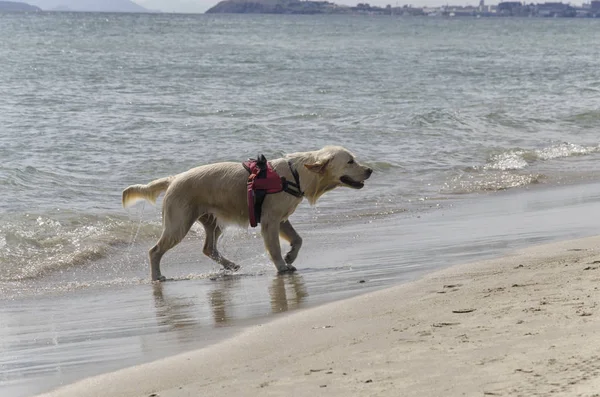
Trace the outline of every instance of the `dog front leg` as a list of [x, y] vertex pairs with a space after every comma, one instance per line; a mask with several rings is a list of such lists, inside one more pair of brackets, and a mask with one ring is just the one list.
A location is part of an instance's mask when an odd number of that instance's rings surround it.
[[289, 221], [285, 221], [280, 224], [280, 236], [290, 243], [291, 247], [290, 251], [286, 255], [284, 259], [287, 264], [290, 265], [294, 262], [297, 256], [302, 245], [302, 239], [293, 227]]
[[265, 246], [271, 258], [279, 273], [294, 271], [296, 270], [292, 265], [288, 266], [282, 257], [280, 241], [279, 242], [280, 222], [273, 222], [263, 219], [261, 222], [261, 230]]

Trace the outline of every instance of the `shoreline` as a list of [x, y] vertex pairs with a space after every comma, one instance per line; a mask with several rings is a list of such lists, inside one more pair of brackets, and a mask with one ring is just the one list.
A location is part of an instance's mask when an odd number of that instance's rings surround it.
[[428, 274], [418, 280], [316, 307], [293, 312], [262, 325], [252, 326], [234, 337], [208, 347], [115, 372], [90, 378], [42, 395], [46, 397], [71, 396], [146, 396], [152, 394], [175, 397], [197, 395], [253, 395], [257, 393], [278, 396], [288, 395], [292, 387], [296, 395], [322, 394], [331, 395], [439, 395], [443, 393], [474, 395], [527, 395], [535, 391], [557, 395], [568, 392], [591, 396], [600, 384], [593, 376], [600, 370], [600, 358], [587, 346], [594, 341], [600, 313], [594, 293], [597, 289], [600, 236], [529, 247], [501, 258], [454, 266]]
[[[542, 189], [500, 192], [480, 200], [476, 198], [465, 200], [458, 206], [448, 204], [434, 211], [394, 215], [387, 220], [365, 221], [342, 228], [328, 222], [304, 230], [306, 245], [317, 249], [305, 251], [300, 272], [291, 277], [272, 277], [270, 262], [251, 259], [244, 263], [244, 273], [233, 277], [216, 277], [197, 272], [206, 265], [199, 257], [196, 242], [191, 242], [172, 259], [175, 282], [161, 284], [158, 290], [146, 282], [139, 282], [146, 274], [146, 267], [134, 266], [126, 273], [114, 272], [114, 277], [96, 284], [93, 272], [84, 273], [91, 283], [74, 289], [70, 288], [48, 298], [13, 302], [0, 312], [8, 321], [0, 333], [7, 346], [2, 364], [7, 370], [0, 389], [13, 397], [29, 397], [83, 379], [191, 351], [226, 339], [225, 333], [245, 329], [249, 324], [264, 323], [280, 316], [281, 312], [310, 308], [419, 279], [425, 274], [454, 265], [501, 257], [522, 248], [598, 234], [596, 221], [588, 215], [597, 209], [597, 183]], [[255, 255], [261, 241], [250, 237], [248, 246], [236, 246], [238, 256]], [[28, 324], [28, 330], [36, 330], [36, 340], [25, 346], [21, 341], [29, 337], [18, 324]], [[56, 287], [63, 277], [46, 280]], [[103, 272], [112, 263], [94, 267]], [[135, 257], [128, 257], [128, 264], [137, 263]], [[71, 277], [78, 280], [76, 272]]]
[[[198, 251], [195, 241], [171, 260], [180, 275], [173, 274], [178, 282], [161, 284], [158, 291], [151, 285], [137, 281], [147, 274], [134, 265], [129, 273], [115, 273], [116, 279], [98, 285], [93, 282], [95, 273], [85, 274], [93, 283], [82, 289], [69, 289], [51, 299], [31, 300], [24, 307], [18, 301], [4, 308], [1, 314], [9, 320], [0, 332], [8, 348], [2, 364], [10, 371], [0, 389], [16, 397], [27, 397], [90, 377], [204, 347], [208, 339], [217, 343], [225, 339], [226, 332], [279, 318], [282, 311], [310, 308], [419, 279], [425, 274], [450, 266], [503, 256], [522, 248], [598, 234], [597, 225], [590, 215], [597, 207], [598, 183], [522, 191], [518, 194], [508, 191], [488, 197], [484, 200], [470, 199], [461, 205], [424, 213], [402, 214], [386, 221], [364, 222], [330, 232], [333, 225], [307, 228], [305, 243], [320, 249], [305, 251], [300, 272], [291, 277], [270, 277], [271, 263], [251, 260], [243, 266], [245, 273], [235, 277], [211, 278], [198, 273]], [[38, 334], [34, 345], [24, 346], [21, 341], [27, 337], [18, 324], [26, 324]], [[237, 246], [239, 256], [256, 252], [261, 241], [251, 238], [247, 247]], [[103, 271], [112, 263], [95, 267]], [[60, 280], [50, 279], [51, 284]]]

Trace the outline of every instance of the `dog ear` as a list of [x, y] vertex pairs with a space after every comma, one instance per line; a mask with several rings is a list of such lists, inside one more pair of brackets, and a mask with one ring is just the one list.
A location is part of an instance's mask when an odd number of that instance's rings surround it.
[[324, 174], [326, 170], [326, 168], [330, 161], [330, 159], [325, 160], [327, 161], [318, 161], [312, 164], [304, 164], [305, 167], [310, 171], [320, 174]]

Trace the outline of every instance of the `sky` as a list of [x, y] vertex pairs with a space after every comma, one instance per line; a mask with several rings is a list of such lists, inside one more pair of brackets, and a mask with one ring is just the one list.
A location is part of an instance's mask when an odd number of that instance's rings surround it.
[[132, 0], [136, 3], [148, 9], [159, 10], [165, 12], [192, 13], [202, 13], [220, 1], [221, 0]]
[[[202, 13], [220, 1], [221, 0], [132, 0], [146, 8], [166, 12], [191, 13]], [[478, 5], [480, 0], [403, 0], [399, 1], [395, 0], [327, 0], [331, 2], [342, 5], [355, 5], [361, 2], [368, 3], [375, 6], [384, 6], [388, 4], [394, 6], [407, 4], [411, 4], [415, 6], [439, 6], [448, 4], [455, 5]], [[487, 0], [485, 4], [497, 4], [498, 0], [493, 1]], [[542, 3], [549, 0], [535, 0], [533, 1]], [[560, 0], [551, 0], [555, 2]]]

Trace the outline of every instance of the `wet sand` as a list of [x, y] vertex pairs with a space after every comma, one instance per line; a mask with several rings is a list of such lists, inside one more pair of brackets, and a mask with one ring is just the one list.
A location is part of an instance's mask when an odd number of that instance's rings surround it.
[[43, 396], [48, 397], [81, 397], [92, 396], [137, 397], [147, 396], [176, 397], [205, 395], [334, 396], [437, 396], [442, 395], [503, 396], [597, 396], [600, 368], [600, 355], [595, 347], [600, 342], [598, 294], [600, 259], [600, 236], [586, 239], [535, 247], [500, 259], [449, 268], [426, 276], [418, 281], [311, 309], [299, 311], [264, 325], [253, 326], [233, 338], [213, 346], [83, 381]]
[[178, 280], [155, 286], [147, 282], [146, 246], [133, 247], [128, 257], [131, 268], [114, 270], [109, 263], [96, 264], [90, 268], [54, 275], [46, 280], [47, 284], [34, 286], [42, 292], [3, 301], [0, 310], [0, 394], [15, 397], [31, 396], [87, 377], [219, 343], [257, 325], [268, 324], [279, 316], [418, 279], [426, 274], [452, 265], [505, 255], [516, 249], [537, 244], [598, 234], [595, 216], [600, 200], [600, 184], [589, 184], [494, 194], [488, 197], [430, 204], [436, 209], [428, 212], [399, 214], [386, 218], [370, 218], [352, 225], [321, 221], [299, 226], [305, 242], [298, 264], [299, 272], [293, 276], [277, 277], [263, 253], [262, 244], [254, 234], [236, 235], [228, 240], [225, 252], [242, 264], [244, 270], [237, 276], [224, 276], [199, 253], [199, 241], [187, 241], [169, 260], [164, 273]]

